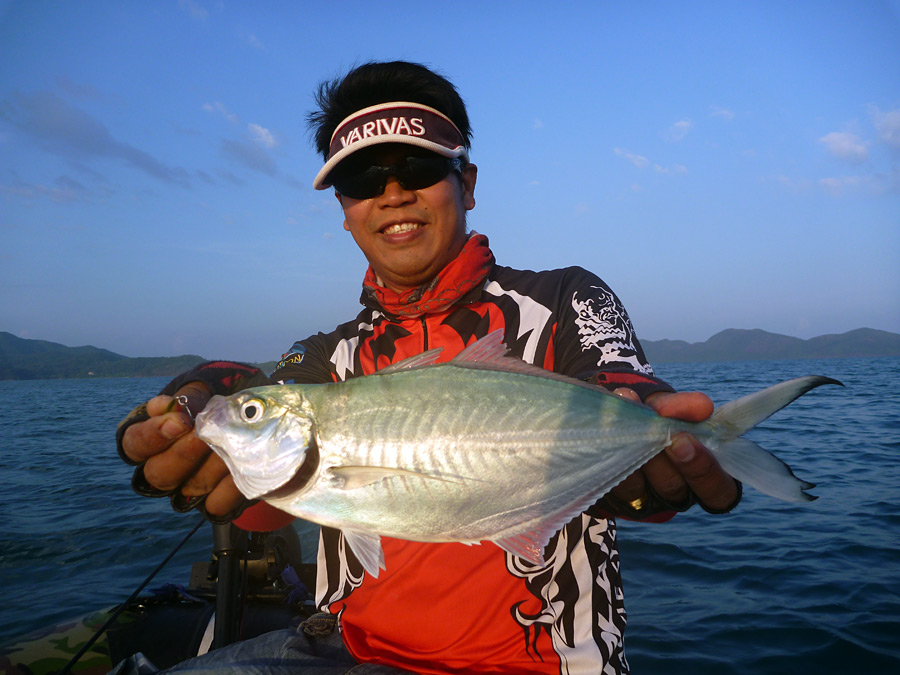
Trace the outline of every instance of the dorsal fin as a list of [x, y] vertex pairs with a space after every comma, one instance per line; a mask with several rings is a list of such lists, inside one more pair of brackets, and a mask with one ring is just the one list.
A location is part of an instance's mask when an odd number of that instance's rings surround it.
[[450, 361], [455, 364], [470, 363], [491, 363], [501, 359], [510, 351], [504, 342], [504, 333], [503, 329], [498, 329], [477, 340], [463, 350]]
[[403, 370], [407, 370], [417, 368], [434, 364], [442, 351], [443, 348], [439, 347], [424, 352], [420, 354], [412, 356], [390, 365], [378, 371], [374, 374], [387, 374]]
[[[530, 364], [517, 357], [507, 355], [509, 350], [503, 341], [503, 329], [497, 329], [470, 345], [452, 359], [449, 363], [456, 366], [475, 369], [501, 371], [544, 378], [554, 380], [600, 392], [606, 395], [615, 396], [612, 392], [598, 385], [593, 384]], [[617, 397], [615, 398], [643, 407], [644, 404]]]

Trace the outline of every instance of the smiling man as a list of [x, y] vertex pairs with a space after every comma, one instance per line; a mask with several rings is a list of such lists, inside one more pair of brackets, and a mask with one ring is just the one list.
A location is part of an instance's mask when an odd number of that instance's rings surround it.
[[[710, 416], [713, 403], [700, 393], [675, 393], [652, 373], [624, 308], [602, 279], [579, 267], [532, 273], [498, 265], [485, 236], [467, 230], [466, 215], [475, 206], [476, 166], [469, 162], [470, 130], [465, 106], [450, 81], [422, 66], [406, 62], [368, 63], [320, 87], [310, 123], [325, 164], [313, 182], [317, 189], [333, 189], [343, 211], [344, 225], [368, 260], [359, 315], [331, 331], [300, 340], [285, 354], [270, 380], [282, 383], [332, 382], [368, 375], [425, 350], [441, 346], [441, 361], [449, 360], [472, 342], [502, 328], [511, 352], [529, 363], [603, 386], [630, 398], [644, 400], [661, 414], [697, 422]], [[448, 673], [627, 673], [624, 646], [625, 617], [614, 517], [662, 521], [698, 502], [709, 512], [726, 512], [740, 500], [740, 486], [719, 467], [705, 448], [689, 436], [678, 436], [669, 447], [566, 526], [547, 545], [544, 564], [536, 565], [493, 546], [425, 543], [383, 538], [386, 570], [376, 578], [366, 574], [338, 531], [323, 527], [320, 539], [316, 601], [323, 614], [316, 617], [317, 637], [288, 629], [211, 653], [184, 666], [214, 671], [255, 664], [261, 672]], [[181, 376], [122, 423], [117, 439], [124, 458], [139, 465], [133, 482], [140, 493], [169, 493], [177, 509], [199, 506], [212, 518], [235, 518], [246, 505], [223, 464], [194, 434], [188, 418], [170, 410], [171, 395], [185, 394], [199, 410], [212, 393], [227, 393], [268, 381], [257, 370], [216, 361]], [[284, 518], [263, 505], [253, 505], [234, 521], [244, 527], [278, 526]]]

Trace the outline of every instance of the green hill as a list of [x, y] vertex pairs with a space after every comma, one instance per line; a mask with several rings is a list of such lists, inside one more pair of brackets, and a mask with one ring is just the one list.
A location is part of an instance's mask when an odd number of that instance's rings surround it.
[[[900, 356], [900, 335], [884, 331], [864, 328], [839, 335], [826, 335], [806, 340], [757, 330], [727, 329], [701, 343], [667, 340], [641, 342], [651, 363], [854, 357]], [[206, 359], [196, 355], [132, 358], [92, 346], [72, 347], [47, 341], [19, 338], [7, 332], [0, 332], [0, 380], [52, 379], [106, 377], [176, 376]], [[274, 362], [256, 365], [268, 373], [274, 368]]]
[[698, 362], [754, 360], [850, 357], [900, 356], [900, 335], [875, 329], [863, 328], [838, 335], [825, 335], [805, 340], [758, 330], [729, 329], [716, 334], [703, 343], [666, 340], [654, 341], [640, 341], [651, 363], [674, 362]]
[[202, 356], [188, 355], [174, 357], [153, 357], [131, 358], [92, 346], [70, 347], [48, 341], [23, 339], [6, 332], [0, 332], [0, 380], [49, 379], [104, 377], [173, 376], [203, 361]]

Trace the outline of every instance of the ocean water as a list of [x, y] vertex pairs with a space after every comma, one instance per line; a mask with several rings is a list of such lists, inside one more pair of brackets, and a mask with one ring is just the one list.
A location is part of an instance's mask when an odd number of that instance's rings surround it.
[[[626, 651], [633, 673], [900, 673], [900, 359], [846, 359], [657, 365], [657, 373], [678, 388], [704, 390], [719, 404], [786, 378], [820, 373], [843, 381], [847, 387], [820, 387], [759, 426], [749, 436], [788, 462], [799, 476], [817, 484], [818, 501], [805, 505], [786, 504], [746, 488], [742, 504], [731, 514], [715, 517], [697, 509], [664, 524], [620, 523], [620, 547], [628, 621]], [[173, 514], [166, 500], [141, 499], [129, 490], [131, 470], [116, 458], [114, 427], [133, 405], [154, 395], [166, 382], [162, 378], [0, 382], [0, 646], [32, 631], [124, 600], [197, 521], [197, 514]], [[191, 562], [209, 559], [212, 531], [204, 526], [150, 585], [188, 582]]]

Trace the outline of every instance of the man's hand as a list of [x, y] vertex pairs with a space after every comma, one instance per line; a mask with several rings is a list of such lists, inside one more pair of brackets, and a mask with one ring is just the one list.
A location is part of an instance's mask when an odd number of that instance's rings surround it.
[[[229, 513], [244, 501], [224, 463], [208, 446], [195, 435], [192, 421], [171, 396], [157, 396], [147, 403], [148, 420], [128, 426], [122, 439], [122, 448], [127, 456], [135, 462], [144, 462], [144, 477], [155, 488], [166, 491], [179, 490], [186, 498], [208, 494], [204, 507], [211, 516], [222, 516]], [[186, 396], [192, 416], [201, 411], [211, 397], [208, 387], [200, 382], [191, 382], [182, 387], [175, 396]]]
[[[646, 500], [648, 485], [665, 501], [676, 507], [690, 505], [691, 492], [701, 504], [711, 511], [724, 511], [734, 506], [741, 494], [737, 482], [723, 470], [709, 450], [689, 434], [677, 434], [669, 446], [612, 490], [617, 498], [627, 503], [633, 503], [637, 500]], [[709, 418], [715, 406], [709, 397], [699, 392], [687, 392], [669, 393], [660, 392], [649, 396], [646, 403], [662, 416], [693, 422], [701, 422]], [[615, 393], [631, 400], [639, 400], [635, 391], [621, 387]]]

